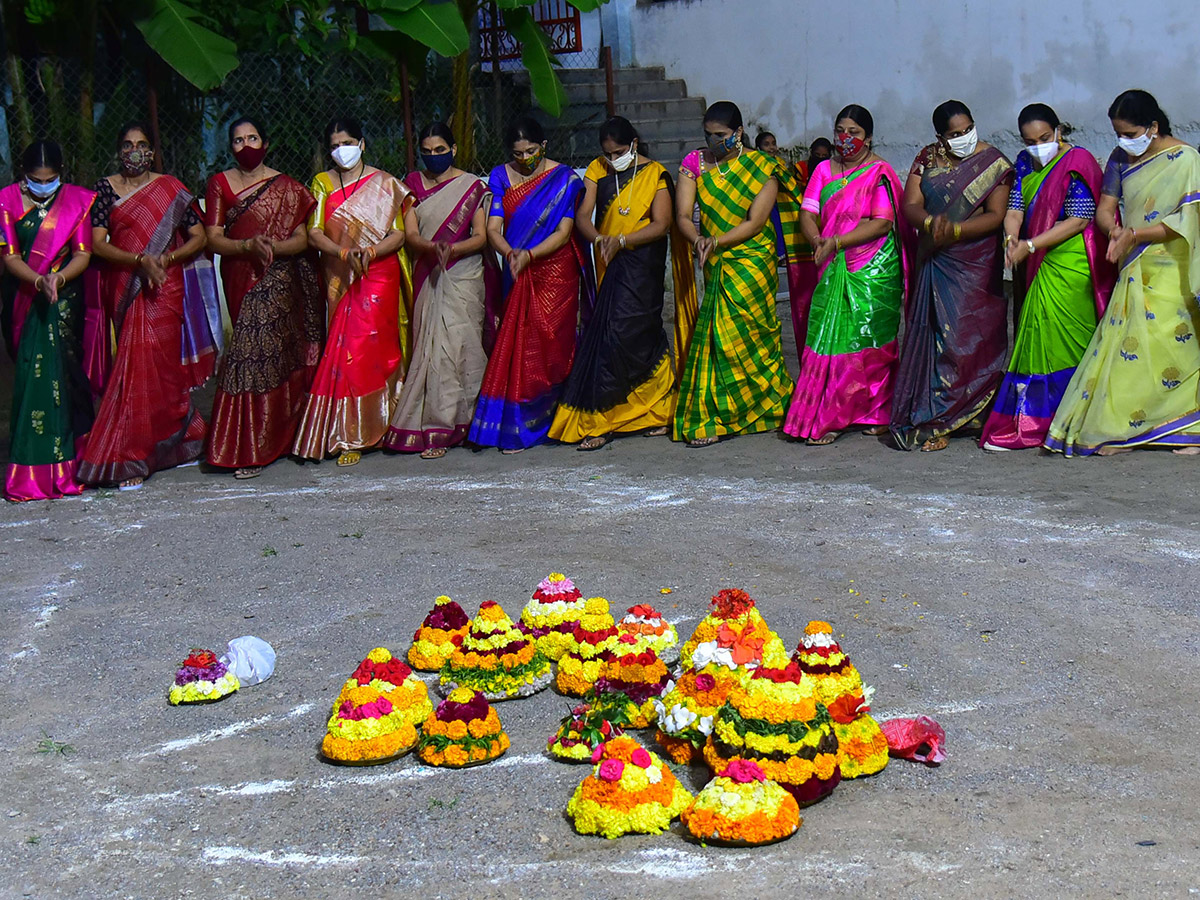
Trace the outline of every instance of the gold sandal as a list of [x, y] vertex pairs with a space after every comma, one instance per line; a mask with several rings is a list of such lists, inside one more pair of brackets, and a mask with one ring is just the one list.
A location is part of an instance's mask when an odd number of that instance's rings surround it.
[[361, 459], [361, 452], [356, 450], [346, 450], [341, 452], [336, 463], [338, 467], [350, 467], [359, 463]]

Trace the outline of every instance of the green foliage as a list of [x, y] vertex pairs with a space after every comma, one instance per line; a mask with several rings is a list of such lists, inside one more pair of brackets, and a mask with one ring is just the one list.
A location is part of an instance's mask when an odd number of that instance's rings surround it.
[[387, 23], [398, 31], [418, 41], [443, 56], [452, 57], [464, 52], [469, 48], [470, 40], [466, 25], [456, 6], [450, 3], [435, 4], [424, 2], [405, 12], [396, 12], [380, 10], [379, 14]]
[[522, 62], [529, 74], [534, 96], [540, 106], [551, 116], [559, 117], [566, 103], [566, 93], [555, 71], [556, 61], [549, 49], [549, 39], [526, 9], [505, 10], [503, 16], [506, 26], [522, 45]]
[[43, 736], [36, 745], [35, 752], [42, 754], [59, 755], [67, 755], [76, 752], [74, 747], [70, 744], [53, 740], [47, 732], [43, 729]]
[[219, 86], [238, 64], [237, 47], [233, 42], [196, 21], [200, 14], [195, 10], [175, 0], [154, 0], [150, 16], [135, 19], [134, 24], [142, 33], [148, 45], [187, 80], [201, 90], [210, 90]]

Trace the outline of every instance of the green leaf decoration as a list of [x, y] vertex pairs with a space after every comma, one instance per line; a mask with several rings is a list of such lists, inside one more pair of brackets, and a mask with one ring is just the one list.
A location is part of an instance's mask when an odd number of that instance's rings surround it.
[[455, 57], [469, 49], [470, 40], [468, 30], [456, 5], [452, 3], [432, 3], [427, 0], [407, 11], [397, 12], [381, 9], [378, 14], [392, 27], [425, 45], [444, 57]]
[[550, 52], [548, 38], [526, 9], [504, 11], [503, 16], [507, 28], [522, 45], [522, 62], [529, 74], [535, 100], [550, 116], [559, 117], [566, 103], [566, 93], [555, 71], [556, 60]]
[[567, 0], [568, 4], [583, 12], [591, 12], [597, 10], [607, 2], [607, 0]]
[[169, 65], [199, 90], [209, 90], [219, 87], [226, 77], [239, 63], [236, 45], [225, 37], [197, 23], [200, 13], [176, 0], [155, 0], [148, 16], [134, 20], [148, 45]]

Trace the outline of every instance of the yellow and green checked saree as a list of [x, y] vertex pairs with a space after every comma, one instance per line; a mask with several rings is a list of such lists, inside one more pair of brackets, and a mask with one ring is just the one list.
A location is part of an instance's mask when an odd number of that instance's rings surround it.
[[[692, 440], [776, 429], [782, 423], [792, 384], [783, 361], [780, 323], [775, 310], [778, 276], [774, 228], [769, 219], [763, 230], [740, 245], [715, 250], [705, 263], [705, 292], [682, 374], [673, 431], [675, 440]], [[703, 170], [696, 178], [702, 235], [713, 236], [728, 232], [747, 218], [753, 201], [776, 172], [777, 160], [759, 151], [744, 151], [737, 159]]]

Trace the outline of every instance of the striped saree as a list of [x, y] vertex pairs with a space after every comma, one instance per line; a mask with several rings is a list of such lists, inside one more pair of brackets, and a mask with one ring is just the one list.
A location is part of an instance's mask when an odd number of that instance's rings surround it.
[[[683, 369], [673, 431], [675, 440], [690, 440], [773, 430], [780, 426], [792, 385], [783, 361], [780, 323], [775, 310], [778, 276], [774, 227], [769, 221], [763, 230], [739, 245], [715, 250], [705, 263], [705, 293]], [[745, 151], [736, 159], [705, 170], [697, 178], [697, 198], [701, 216], [701, 233], [707, 236], [727, 233], [747, 218], [753, 201], [776, 173], [778, 164], [772, 157], [757, 151]], [[695, 177], [686, 169], [681, 169], [686, 177]]]

